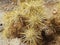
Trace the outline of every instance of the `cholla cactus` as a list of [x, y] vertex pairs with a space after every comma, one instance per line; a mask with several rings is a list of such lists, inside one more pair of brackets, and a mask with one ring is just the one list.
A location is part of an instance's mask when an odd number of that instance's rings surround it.
[[[43, 28], [46, 25], [41, 22], [44, 17], [44, 13], [43, 13], [44, 11], [43, 11], [43, 7], [41, 5], [37, 5], [40, 4], [40, 3], [39, 4], [37, 0], [36, 1], [31, 1], [30, 3], [27, 3], [27, 2], [22, 2], [22, 3], [19, 3], [19, 6], [15, 7], [15, 9], [12, 10], [13, 10], [6, 13], [6, 15], [4, 16], [5, 18], [4, 17], [5, 27], [3, 32], [4, 37], [6, 37], [6, 38], [16, 38], [17, 37], [17, 38], [21, 38], [22, 43], [26, 43], [27, 45], [38, 45], [39, 44], [40, 45], [41, 44], [40, 42], [43, 42], [41, 41], [42, 40], [41, 32], [42, 30], [41, 27]], [[33, 4], [33, 2], [35, 3]], [[20, 6], [22, 6], [20, 7]], [[39, 1], [40, 2], [40, 1]], [[35, 4], [36, 4], [36, 5]], [[18, 8], [17, 8], [18, 7]]]

